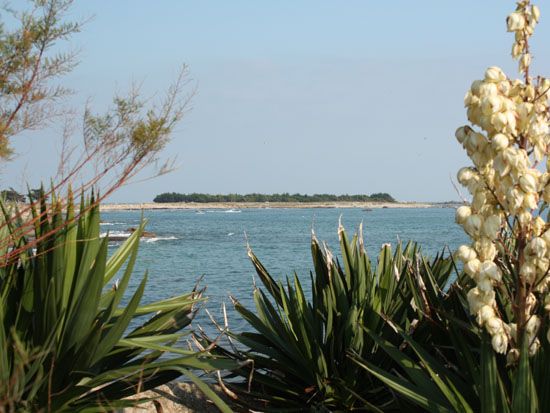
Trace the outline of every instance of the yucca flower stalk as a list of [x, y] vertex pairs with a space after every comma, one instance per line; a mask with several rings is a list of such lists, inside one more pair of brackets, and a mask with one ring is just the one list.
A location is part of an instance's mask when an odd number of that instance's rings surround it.
[[507, 354], [509, 364], [515, 364], [524, 350], [531, 356], [537, 353], [541, 343], [543, 318], [550, 309], [548, 289], [550, 282], [550, 235], [549, 226], [543, 214], [550, 200], [550, 164], [548, 160], [548, 146], [550, 142], [548, 93], [550, 89], [550, 80], [540, 76], [532, 77], [530, 73], [531, 57], [529, 41], [540, 18], [539, 8], [527, 0], [517, 2], [516, 10], [506, 19], [508, 31], [514, 34], [512, 57], [519, 61], [519, 69], [523, 79], [509, 79], [499, 67], [488, 68], [483, 79], [474, 81], [465, 98], [468, 119], [472, 125], [459, 127], [455, 135], [473, 162], [473, 166], [460, 169], [457, 180], [472, 194], [472, 203], [457, 209], [456, 219], [470, 237], [473, 243], [459, 247], [457, 257], [464, 262], [464, 270], [477, 284], [468, 293], [468, 301], [471, 313], [476, 316], [478, 324], [490, 334], [493, 349], [498, 353]]

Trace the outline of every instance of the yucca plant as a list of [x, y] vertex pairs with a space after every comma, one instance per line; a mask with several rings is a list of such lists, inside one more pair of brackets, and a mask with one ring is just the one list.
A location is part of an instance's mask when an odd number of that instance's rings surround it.
[[[480, 391], [487, 377], [480, 365], [480, 358], [493, 354], [485, 352], [490, 348], [490, 342], [482, 344], [480, 332], [471, 321], [462, 288], [456, 281], [439, 300], [432, 302], [430, 318], [418, 324], [414, 332], [408, 331], [402, 326], [390, 319], [385, 319], [401, 337], [400, 344], [393, 343], [378, 335], [377, 331], [362, 326], [363, 331], [395, 362], [391, 370], [379, 365], [368, 358], [353, 351], [349, 353], [349, 357], [366, 371], [379, 379], [399, 397], [407, 398], [416, 405], [411, 411], [448, 412], [474, 412], [480, 410]], [[495, 403], [496, 411], [504, 411], [499, 408], [499, 403]]]
[[[468, 124], [458, 127], [455, 136], [471, 160], [471, 164], [460, 169], [456, 179], [471, 194], [471, 202], [457, 208], [456, 221], [470, 238], [470, 242], [458, 248], [456, 257], [462, 261], [467, 277], [461, 280], [462, 300], [468, 309], [465, 318], [450, 318], [444, 327], [448, 332], [470, 330], [475, 335], [471, 346], [460, 347], [454, 344], [444, 358], [426, 358], [420, 354], [431, 347], [442, 349], [448, 344], [442, 340], [429, 347], [409, 337], [403, 336], [417, 351], [420, 362], [410, 366], [406, 375], [397, 375], [392, 372], [377, 372], [387, 384], [429, 409], [419, 396], [437, 398], [438, 410], [495, 412], [526, 412], [549, 411], [550, 385], [547, 377], [550, 372], [550, 217], [547, 212], [550, 202], [550, 78], [534, 74], [531, 66], [533, 49], [531, 39], [541, 18], [541, 10], [529, 0], [519, 0], [505, 20], [507, 31], [513, 34], [512, 57], [518, 61], [520, 78], [515, 79], [497, 66], [487, 67], [482, 78], [474, 81], [464, 97]], [[453, 372], [453, 368], [460, 365], [462, 359], [471, 359], [471, 367]], [[432, 386], [431, 390], [421, 383], [427, 376]], [[374, 367], [365, 361], [364, 366], [374, 372]], [[475, 390], [469, 394], [463, 391], [468, 388]], [[393, 351], [390, 346], [385, 346], [387, 351]]]
[[398, 363], [379, 348], [377, 341], [366, 332], [373, 331], [379, 338], [397, 346], [403, 342], [397, 331], [386, 319], [392, 319], [406, 331], [413, 331], [417, 325], [430, 316], [432, 302], [439, 300], [452, 274], [452, 262], [439, 256], [431, 261], [421, 255], [416, 244], [410, 243], [404, 248], [399, 243], [394, 253], [389, 245], [382, 246], [376, 265], [371, 262], [363, 246], [361, 231], [350, 241], [341, 226], [339, 232], [342, 261], [338, 259], [313, 236], [311, 246], [315, 274], [311, 273], [311, 297], [307, 297], [296, 274], [284, 284], [273, 278], [250, 249], [249, 254], [256, 271], [265, 288], [254, 289], [255, 312], [245, 308], [237, 300], [233, 303], [252, 330], [240, 333], [229, 332], [230, 338], [238, 343], [230, 348], [218, 348], [219, 353], [239, 361], [251, 361], [252, 369], [243, 367], [228, 375], [227, 386], [255, 408], [267, 411], [302, 411], [401, 410], [413, 405], [405, 398], [397, 398], [381, 381], [350, 358], [349, 354], [358, 354], [385, 370], [392, 370]]
[[[375, 331], [364, 329], [369, 335], [400, 367], [392, 371], [381, 368], [358, 354], [350, 354], [352, 359], [370, 373], [377, 377], [397, 394], [410, 400], [421, 410], [432, 412], [478, 412], [485, 413], [508, 412], [545, 412], [550, 404], [550, 345], [547, 341], [541, 342], [541, 348], [534, 357], [528, 358], [528, 351], [524, 351], [515, 369], [506, 357], [495, 353], [492, 347], [490, 335], [477, 325], [475, 318], [470, 315], [466, 294], [474, 283], [469, 276], [462, 274], [451, 287], [445, 299], [431, 310], [439, 315], [433, 318], [430, 327], [433, 335], [430, 340], [414, 337], [394, 324], [403, 339], [403, 343], [413, 351], [410, 355], [404, 354], [396, 345], [379, 338]], [[512, 305], [506, 300], [506, 292], [497, 292], [496, 300], [505, 307]]]
[[[209, 371], [233, 367], [233, 363], [210, 355], [205, 351], [185, 350], [174, 345], [183, 336], [182, 329], [190, 325], [202, 296], [202, 290], [195, 290], [190, 293], [147, 304], [140, 304], [147, 279], [147, 273], [133, 294], [126, 293], [134, 269], [140, 238], [145, 222], [109, 257], [107, 237], [100, 238], [100, 209], [92, 196], [88, 202], [81, 202], [80, 212], [76, 216], [70, 194], [64, 211], [54, 195], [51, 205], [41, 202], [40, 209], [35, 208], [25, 222], [17, 211], [9, 211], [4, 203], [0, 204], [4, 211], [4, 219], [0, 229], [1, 256], [0, 281], [0, 412], [39, 411], [49, 412], [106, 411], [138, 403], [140, 399], [130, 401], [124, 398], [167, 382], [185, 374], [199, 385], [222, 410], [231, 411], [192, 371], [197, 369]], [[33, 235], [28, 235], [28, 222], [34, 225]], [[120, 279], [108, 286], [119, 273]]]

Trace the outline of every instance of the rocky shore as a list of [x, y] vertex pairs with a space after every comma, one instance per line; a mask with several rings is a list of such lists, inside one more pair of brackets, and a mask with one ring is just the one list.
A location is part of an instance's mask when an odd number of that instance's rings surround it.
[[[171, 382], [156, 388], [130, 397], [130, 399], [142, 399], [147, 398], [151, 400], [136, 407], [123, 409], [121, 413], [216, 413], [220, 410], [193, 384], [185, 382]], [[240, 411], [223, 392], [219, 385], [210, 385], [212, 390], [230, 406], [232, 410], [236, 412]]]

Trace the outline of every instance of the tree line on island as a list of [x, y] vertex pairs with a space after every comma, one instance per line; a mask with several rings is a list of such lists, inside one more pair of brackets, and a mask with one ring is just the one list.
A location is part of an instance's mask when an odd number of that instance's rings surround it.
[[[31, 202], [38, 201], [40, 198], [41, 190], [40, 188], [34, 189], [30, 189], [26, 195], [18, 192], [14, 188], [10, 187], [11, 188], [5, 189], [0, 191], [0, 197], [6, 201], [15, 202], [26, 203], [27, 199]], [[44, 195], [47, 200], [48, 196]]]
[[164, 193], [157, 195], [152, 202], [159, 203], [186, 202], [206, 203], [227, 202], [300, 202], [304, 203], [323, 202], [397, 202], [389, 193], [374, 193], [370, 195], [353, 195], [315, 194], [311, 195], [295, 193], [295, 194], [284, 193], [278, 194], [266, 194], [254, 193], [242, 195], [240, 194], [204, 194], [198, 193], [184, 194], [172, 192], [170, 193]]

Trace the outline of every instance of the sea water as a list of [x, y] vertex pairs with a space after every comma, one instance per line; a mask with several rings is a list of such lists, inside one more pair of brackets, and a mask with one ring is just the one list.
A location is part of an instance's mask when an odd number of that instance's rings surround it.
[[[225, 302], [229, 317], [229, 327], [238, 331], [246, 326], [232, 308], [230, 295], [249, 308], [253, 308], [252, 294], [255, 282], [260, 283], [255, 274], [255, 270], [247, 256], [247, 242], [274, 278], [283, 280], [288, 276], [298, 275], [307, 295], [310, 291], [310, 272], [313, 268], [310, 246], [312, 229], [320, 241], [325, 241], [334, 254], [339, 255], [338, 224], [339, 218], [351, 237], [362, 222], [365, 246], [371, 258], [376, 258], [382, 244], [389, 243], [394, 247], [398, 241], [416, 240], [426, 255], [432, 256], [446, 248], [454, 250], [467, 239], [461, 228], [454, 223], [454, 208], [409, 209], [401, 208], [390, 208], [367, 210], [357, 209], [275, 209], [263, 208], [259, 209], [203, 210], [145, 210], [142, 217], [148, 220], [146, 230], [155, 233], [154, 237], [142, 239], [134, 276], [129, 289], [135, 290], [144, 273], [148, 270], [148, 281], [142, 302], [151, 302], [191, 291], [201, 277], [200, 286], [207, 287], [205, 295], [209, 299], [204, 305], [218, 321], [222, 321], [221, 307]], [[102, 213], [102, 232], [122, 236], [129, 235], [128, 229], [139, 225], [143, 213], [139, 211], [111, 211]], [[194, 322], [213, 332], [210, 321], [202, 308]], [[110, 244], [111, 253], [120, 243], [114, 242]]]

